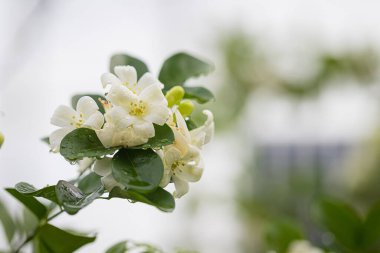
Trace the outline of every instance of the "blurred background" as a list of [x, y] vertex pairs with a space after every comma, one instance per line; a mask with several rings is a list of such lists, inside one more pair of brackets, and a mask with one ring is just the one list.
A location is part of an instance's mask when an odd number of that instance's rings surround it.
[[[215, 112], [217, 131], [214, 141], [204, 148], [206, 168], [202, 181], [192, 185], [189, 194], [177, 201], [177, 209], [168, 215], [143, 204], [131, 204], [124, 200], [97, 201], [74, 216], [63, 215], [52, 223], [84, 232], [96, 232], [98, 236], [96, 243], [82, 248], [79, 252], [102, 252], [110, 245], [124, 239], [153, 243], [168, 251], [179, 248], [203, 252], [286, 252], [288, 241], [304, 238], [321, 247], [334, 243], [334, 237], [320, 229], [309, 215], [315, 198], [321, 195], [330, 195], [347, 201], [360, 211], [365, 210], [380, 199], [380, 71], [380, 17], [378, 13], [380, 3], [376, 1], [334, 0], [304, 1], [300, 0], [274, 1], [215, 0], [203, 1], [166, 0], [152, 1], [113, 0], [52, 1], [46, 0], [0, 0], [0, 128], [6, 139], [0, 153], [0, 188], [9, 187], [20, 181], [27, 181], [39, 187], [76, 176], [77, 170], [60, 156], [50, 153], [48, 147], [40, 140], [55, 129], [49, 122], [54, 109], [61, 104], [69, 104], [71, 95], [78, 93], [101, 93], [100, 75], [108, 70], [109, 58], [113, 53], [127, 53], [143, 59], [156, 75], [165, 58], [179, 51], [185, 51], [213, 62], [217, 69], [211, 76], [191, 81], [206, 86], [216, 94], [216, 102], [207, 104]], [[20, 206], [2, 190], [0, 197], [15, 213], [20, 212]], [[7, 243], [1, 235], [0, 248]]]

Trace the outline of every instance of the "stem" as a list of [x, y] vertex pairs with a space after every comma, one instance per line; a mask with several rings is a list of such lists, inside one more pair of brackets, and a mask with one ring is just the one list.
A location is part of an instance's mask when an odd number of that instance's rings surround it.
[[48, 218], [47, 221], [48, 222], [52, 220], [64, 212], [64, 210], [60, 210], [60, 211]]
[[46, 219], [46, 221], [41, 224], [34, 230], [32, 234], [27, 237], [24, 242], [17, 247], [14, 251], [14, 253], [19, 253], [22, 248], [27, 244], [34, 239], [37, 234], [38, 231], [41, 226], [46, 224], [50, 221], [57, 217], [64, 212], [64, 210], [60, 210], [60, 211], [50, 217]]

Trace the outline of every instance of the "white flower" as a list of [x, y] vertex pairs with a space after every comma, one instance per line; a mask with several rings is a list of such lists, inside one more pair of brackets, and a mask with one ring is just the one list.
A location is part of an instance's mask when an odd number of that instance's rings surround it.
[[106, 157], [104, 158], [96, 161], [94, 165], [93, 171], [97, 174], [102, 177], [101, 180], [106, 190], [110, 192], [113, 188], [117, 186], [123, 189], [124, 187], [123, 185], [117, 182], [114, 178], [112, 174], [112, 158]]
[[292, 242], [290, 246], [289, 245], [288, 253], [323, 253], [325, 252], [318, 248], [313, 246], [310, 242], [302, 240], [298, 240], [300, 241], [296, 241]]
[[165, 168], [163, 177], [160, 184], [161, 187], [165, 187], [172, 181], [175, 185], [176, 190], [173, 195], [178, 198], [187, 193], [189, 189], [189, 182], [195, 182], [201, 179], [204, 167], [200, 152], [201, 147], [205, 144], [209, 142], [213, 134], [214, 130], [213, 116], [211, 112], [207, 111], [203, 112], [208, 116], [206, 123], [202, 126], [189, 132], [184, 119], [180, 113], [176, 110], [175, 115], [176, 122], [175, 124], [173, 118], [170, 124], [173, 130], [175, 137], [174, 143], [163, 148], [163, 150], [157, 152], [161, 157]]
[[53, 152], [58, 152], [60, 144], [62, 140], [68, 133], [77, 128], [85, 127], [97, 130], [101, 128], [104, 122], [104, 118], [99, 109], [96, 103], [90, 96], [85, 96], [80, 98], [77, 104], [76, 110], [64, 105], [59, 106], [55, 111], [51, 119], [51, 124], [55, 125], [62, 128], [55, 131], [51, 134], [49, 138], [50, 146]]
[[192, 142], [195, 145], [200, 148], [204, 145], [210, 142], [214, 134], [214, 127], [215, 129], [214, 118], [212, 112], [208, 110], [204, 110], [203, 112], [207, 117], [207, 119], [203, 126], [197, 128], [190, 131]]
[[89, 168], [90, 168], [95, 161], [97, 159], [93, 158], [86, 157], [84, 158], [83, 159], [78, 161], [78, 172], [81, 173], [82, 173]]
[[101, 79], [104, 87], [108, 90], [106, 97], [112, 106], [105, 114], [106, 123], [103, 129], [97, 132], [99, 138], [105, 147], [119, 146], [123, 146], [127, 147], [139, 145], [147, 142], [147, 140], [155, 135], [153, 123], [163, 125], [168, 119], [170, 110], [167, 106], [167, 101], [164, 96], [161, 89], [162, 84], [149, 73], [144, 74], [137, 83], [136, 70], [130, 66], [117, 66], [115, 69], [116, 76], [110, 73], [103, 74]]

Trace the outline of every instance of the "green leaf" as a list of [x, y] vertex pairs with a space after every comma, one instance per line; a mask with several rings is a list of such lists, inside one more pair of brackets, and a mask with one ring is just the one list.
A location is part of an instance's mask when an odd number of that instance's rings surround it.
[[155, 190], [158, 186], [160, 182], [163, 175], [164, 169], [163, 164], [161, 159], [153, 150], [149, 149], [145, 150], [139, 149], [120, 149], [114, 156], [112, 160], [112, 172], [115, 179], [129, 189], [143, 192], [147, 192]]
[[155, 136], [149, 139], [147, 143], [138, 146], [132, 147], [130, 148], [133, 149], [150, 149], [148, 148], [154, 149], [158, 149], [163, 147], [164, 146], [172, 144], [174, 141], [174, 134], [171, 128], [166, 124], [162, 126], [154, 124], [155, 132]]
[[153, 192], [147, 193], [141, 193], [131, 190], [124, 190], [118, 187], [112, 189], [109, 195], [110, 199], [114, 197], [128, 199], [134, 201], [145, 203], [156, 207], [161, 210], [166, 212], [170, 212], [174, 210], [175, 206], [175, 201], [172, 195], [168, 192], [160, 187]]
[[40, 253], [50, 252], [59, 253], [71, 253], [83, 246], [94, 241], [95, 241], [96, 237], [89, 237], [81, 235], [77, 235], [58, 228], [54, 226], [49, 224], [45, 224], [45, 225], [39, 228], [37, 237], [38, 243], [38, 248]]
[[0, 201], [0, 220], [7, 239], [10, 245], [16, 230], [16, 225], [12, 217], [6, 207], [2, 201]]
[[26, 196], [18, 192], [16, 189], [12, 188], [6, 188], [6, 191], [11, 194], [11, 195], [17, 199], [26, 207], [40, 220], [47, 218], [48, 213], [48, 209], [41, 203], [33, 197], [31, 196]]
[[184, 87], [185, 93], [184, 98], [197, 100], [198, 103], [203, 104], [215, 99], [215, 98], [211, 91], [203, 87]]
[[69, 160], [73, 161], [82, 159], [86, 157], [99, 157], [110, 154], [112, 154], [119, 148], [105, 148], [100, 141], [97, 136], [94, 130], [86, 128], [79, 128], [74, 130], [65, 136], [62, 141], [60, 145], [60, 152], [62, 156]]
[[360, 235], [361, 231], [362, 221], [360, 217], [356, 211], [349, 205], [343, 202], [336, 200], [325, 198], [321, 199], [316, 208], [316, 212], [318, 220], [334, 235], [336, 239], [341, 245], [353, 250], [358, 249], [360, 242]]
[[48, 145], [50, 144], [49, 137], [45, 137], [41, 138], [41, 141]]
[[78, 184], [78, 188], [85, 194], [89, 194], [95, 191], [101, 187], [102, 185], [100, 176], [93, 172], [90, 173], [81, 179], [80, 180]]
[[60, 180], [56, 186], [57, 195], [59, 202], [67, 213], [72, 215], [77, 213], [80, 210], [90, 204], [96, 199], [101, 196], [104, 191], [103, 185], [102, 186], [90, 194], [85, 194], [78, 188], [68, 182]]
[[114, 67], [120, 65], [128, 65], [132, 66], [136, 69], [137, 73], [138, 79], [144, 74], [147, 72], [149, 72], [149, 70], [146, 64], [142, 61], [136, 58], [129, 55], [123, 54], [116, 54], [111, 57], [110, 66], [110, 72], [114, 73]]
[[363, 226], [362, 239], [362, 243], [364, 248], [369, 249], [377, 249], [377, 252], [380, 248], [380, 203], [378, 203], [372, 207], [369, 211]]
[[185, 120], [188, 130], [190, 131], [194, 129], [198, 128], [198, 127], [194, 121], [191, 119], [189, 118]]
[[159, 79], [165, 86], [164, 90], [168, 90], [174, 86], [178, 85], [182, 85], [190, 78], [197, 77], [201, 75], [207, 75], [215, 68], [211, 65], [188, 54], [184, 53], [177, 53], [166, 60], [163, 65], [159, 74]]
[[105, 253], [123, 253], [127, 252], [127, 245], [126, 247], [127, 241], [121, 241], [123, 242], [119, 242], [109, 248]]
[[55, 184], [54, 186], [50, 186], [40, 189], [39, 190], [32, 185], [28, 183], [24, 182], [19, 182], [21, 183], [16, 184], [15, 189], [20, 193], [27, 196], [40, 197], [42, 197], [51, 201], [58, 204], [58, 201], [55, 190]]
[[103, 114], [105, 113], [105, 110], [103, 104], [99, 101], [102, 100], [106, 100], [104, 96], [96, 94], [76, 94], [78, 95], [74, 95], [71, 99], [71, 104], [73, 108], [76, 108], [78, 102], [80, 98], [84, 96], [88, 96], [92, 98], [97, 104], [100, 112]]
[[302, 239], [303, 237], [301, 230], [298, 224], [290, 220], [286, 219], [284, 220], [276, 220], [271, 223], [268, 227], [266, 233], [266, 239], [268, 247], [268, 251], [273, 251], [282, 253], [283, 252], [287, 252], [288, 246], [289, 248], [290, 243], [296, 240]]

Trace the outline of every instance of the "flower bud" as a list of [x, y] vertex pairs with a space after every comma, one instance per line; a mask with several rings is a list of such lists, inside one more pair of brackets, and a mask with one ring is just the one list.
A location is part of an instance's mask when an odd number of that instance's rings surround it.
[[166, 96], [165, 96], [168, 102], [168, 107], [171, 107], [176, 104], [179, 104], [183, 97], [185, 93], [184, 89], [180, 86], [176, 86], [172, 88], [166, 93]]
[[0, 131], [0, 147], [1, 147], [4, 141], [4, 137], [2, 133]]
[[193, 102], [189, 100], [185, 100], [181, 101], [179, 106], [178, 109], [180, 113], [181, 113], [184, 118], [188, 116], [193, 112], [194, 106]]

